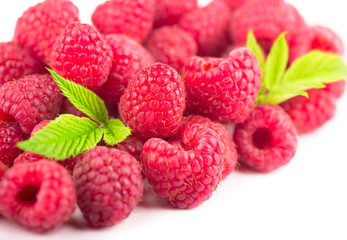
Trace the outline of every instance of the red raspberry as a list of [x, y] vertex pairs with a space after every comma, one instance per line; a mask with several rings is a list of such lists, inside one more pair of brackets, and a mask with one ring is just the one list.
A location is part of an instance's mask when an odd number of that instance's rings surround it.
[[81, 159], [76, 165], [73, 177], [76, 188], [78, 199], [78, 205], [82, 212], [87, 222], [94, 227], [104, 227], [112, 225], [128, 217], [142, 196], [144, 186], [139, 163], [131, 156], [127, 153], [115, 149], [111, 149], [104, 147], [96, 147], [82, 154]]
[[185, 31], [178, 27], [172, 26], [166, 26], [153, 30], [152, 32], [146, 41], [145, 46], [151, 53], [157, 61], [167, 64], [171, 66], [180, 72], [184, 65], [187, 60], [191, 57], [197, 54], [197, 45], [193, 37], [190, 33]]
[[52, 50], [52, 47], [57, 38], [63, 31], [66, 25], [71, 22], [79, 21], [78, 13], [78, 9], [71, 1], [63, 0], [47, 0], [30, 8], [18, 19], [16, 27], [14, 39], [22, 46], [28, 47], [36, 56], [39, 60], [48, 64], [49, 55]]
[[251, 51], [246, 48], [240, 48], [230, 53], [229, 58], [225, 59], [211, 58], [192, 57], [189, 62], [185, 65], [183, 76], [187, 91], [187, 111], [191, 114], [203, 115], [215, 120], [235, 123], [244, 121], [253, 108], [261, 85], [261, 77], [262, 73], [257, 59]]
[[111, 0], [104, 3], [98, 6], [92, 16], [92, 22], [101, 33], [105, 34], [118, 33], [122, 33], [127, 35], [137, 41], [141, 42], [145, 39], [152, 28], [155, 8], [154, 0], [133, 0], [129, 1], [119, 0]]
[[18, 121], [24, 133], [29, 134], [37, 124], [44, 120], [50, 120], [55, 118], [59, 111], [63, 99], [60, 90], [53, 80], [50, 75], [41, 75], [38, 74], [34, 75], [30, 75], [16, 81], [6, 83], [0, 90], [0, 111], [13, 117]]
[[113, 103], [118, 104], [121, 97], [130, 80], [135, 78], [138, 71], [144, 66], [151, 64], [155, 62], [152, 56], [145, 48], [135, 41], [125, 35], [121, 34], [111, 34], [104, 37], [106, 41], [112, 49], [113, 53], [113, 67], [109, 76], [108, 81], [104, 84], [102, 88], [97, 91], [97, 94], [104, 100], [109, 103]]
[[0, 162], [8, 166], [12, 166], [13, 163], [15, 159], [18, 155], [22, 153], [22, 151], [18, 148], [16, 146], [17, 143], [26, 139], [26, 137], [18, 123], [12, 119], [11, 121], [4, 121], [0, 120]]
[[189, 125], [197, 123], [209, 128], [215, 131], [221, 140], [225, 145], [226, 149], [225, 148], [224, 159], [224, 168], [222, 174], [222, 178], [225, 179], [235, 168], [236, 167], [238, 158], [234, 142], [233, 141], [232, 137], [228, 130], [222, 125], [220, 123], [214, 122], [207, 118], [201, 116], [195, 115], [190, 115], [185, 119], [184, 124]]
[[[307, 28], [306, 34], [297, 36], [296, 41], [292, 45], [290, 49], [290, 60], [291, 62], [313, 50], [319, 50], [327, 52], [331, 52], [336, 54], [343, 55], [344, 51], [344, 46], [342, 41], [337, 34], [330, 29], [325, 27], [319, 26], [315, 26]], [[345, 90], [346, 85], [345, 81], [342, 80], [334, 83], [328, 84], [326, 89], [320, 91], [327, 91], [334, 95], [336, 98], [340, 98], [343, 94]]]
[[95, 28], [89, 25], [75, 22], [67, 25], [64, 31], [57, 40], [53, 47], [50, 65], [54, 71], [55, 71], [61, 76], [86, 87], [92, 90], [94, 90], [102, 86], [107, 80], [107, 78], [111, 70], [113, 54], [110, 48]]
[[7, 167], [7, 166], [0, 161], [0, 180], [1, 180], [8, 168]]
[[199, 55], [208, 56], [218, 56], [225, 48], [228, 44], [229, 40], [228, 33], [228, 26], [230, 19], [230, 12], [227, 5], [221, 1], [213, 1], [205, 7], [196, 9], [183, 15], [179, 23], [180, 27], [185, 30], [191, 33], [194, 37], [198, 45]]
[[178, 24], [180, 19], [183, 14], [187, 13], [196, 8], [197, 8], [197, 0], [178, 0], [174, 1], [170, 0], [156, 0], [156, 8], [154, 20], [154, 25], [155, 27], [159, 27], [165, 25], [173, 25]]
[[[27, 151], [24, 151], [26, 152], [20, 154], [14, 161], [14, 165], [26, 163], [30, 163], [38, 161], [45, 159], [43, 156]], [[46, 160], [48, 160], [47, 158]]]
[[215, 131], [200, 124], [190, 124], [182, 126], [174, 141], [170, 143], [162, 139], [152, 138], [145, 143], [143, 152], [141, 156], [141, 161], [149, 183], [152, 185], [157, 194], [166, 199], [173, 207], [182, 208], [194, 208], [209, 199], [221, 181], [224, 162], [225, 145]]
[[229, 7], [232, 11], [240, 7], [245, 4], [245, 3], [249, 1], [250, 0], [221, 0], [219, 1], [223, 1], [227, 4], [228, 4]]
[[257, 39], [262, 46], [265, 52], [269, 51], [273, 42], [282, 32], [287, 31], [287, 39], [290, 44], [298, 33], [302, 33], [306, 25], [303, 19], [293, 5], [285, 3], [283, 0], [257, 0], [253, 1], [250, 1], [239, 8], [233, 13], [230, 24], [230, 35], [232, 40], [237, 43], [245, 43], [247, 38], [248, 32], [252, 29]]
[[288, 100], [280, 105], [288, 113], [293, 121], [298, 132], [299, 133], [305, 133], [310, 132], [318, 128], [324, 124], [328, 121], [333, 118], [336, 108], [336, 98], [331, 94], [327, 92], [320, 89], [312, 89], [308, 91], [309, 98], [298, 96]]
[[234, 140], [237, 146], [238, 153], [240, 157], [240, 161], [245, 164], [256, 170], [266, 172], [274, 170], [288, 163], [294, 156], [296, 152], [297, 142], [297, 136], [295, 127], [289, 116], [282, 109], [276, 105], [262, 104], [257, 106], [254, 110], [244, 122], [236, 125], [234, 135]]
[[15, 42], [8, 42], [4, 43], [0, 43], [0, 88], [4, 83], [18, 79], [24, 76], [33, 74], [43, 72], [43, 66], [32, 57], [28, 49], [22, 48]]
[[141, 69], [138, 73], [135, 79], [129, 82], [124, 94], [121, 98], [119, 106], [119, 111], [124, 122], [133, 130], [133, 134], [142, 138], [161, 137], [165, 138], [175, 134], [181, 122], [184, 109], [185, 109], [185, 101], [184, 84], [176, 70], [169, 66], [161, 63], [156, 63]]
[[44, 160], [28, 164], [18, 164], [7, 171], [3, 179], [0, 183], [0, 213], [7, 218], [13, 220], [23, 226], [33, 230], [42, 232], [50, 230], [59, 226], [71, 217], [75, 209], [76, 201], [76, 195], [75, 190], [71, 176], [67, 173], [65, 169], [55, 162]]
[[144, 143], [139, 139], [134, 136], [128, 136], [125, 140], [119, 143], [115, 146], [114, 147], [121, 151], [127, 152], [128, 153], [133, 156], [133, 157], [139, 161], [140, 160], [140, 156], [143, 150], [143, 147]]

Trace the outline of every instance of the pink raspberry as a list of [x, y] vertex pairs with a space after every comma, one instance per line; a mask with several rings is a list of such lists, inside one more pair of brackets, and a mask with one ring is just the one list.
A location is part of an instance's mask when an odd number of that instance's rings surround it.
[[107, 82], [103, 86], [102, 88], [97, 91], [97, 94], [104, 100], [109, 103], [118, 104], [121, 96], [122, 96], [130, 80], [135, 78], [138, 71], [144, 66], [146, 66], [155, 62], [152, 56], [145, 48], [135, 41], [125, 35], [121, 34], [111, 34], [105, 36], [105, 39], [111, 48], [113, 52], [113, 66]]
[[127, 153], [114, 149], [103, 147], [96, 147], [82, 154], [81, 159], [77, 164], [73, 176], [78, 198], [78, 205], [88, 223], [94, 227], [105, 227], [115, 224], [128, 217], [142, 196], [144, 186], [139, 163], [131, 156]]
[[147, 37], [148, 33], [152, 30], [155, 8], [154, 0], [133, 0], [129, 1], [119, 0], [111, 0], [104, 3], [98, 6], [92, 16], [92, 22], [101, 33], [105, 34], [118, 33], [122, 33], [130, 37], [139, 42], [141, 42]]
[[0, 180], [1, 180], [8, 168], [7, 167], [7, 166], [0, 161]]
[[18, 155], [22, 153], [22, 151], [18, 148], [16, 146], [17, 143], [26, 139], [26, 137], [18, 123], [12, 119], [12, 120], [8, 121], [4, 121], [0, 120], [0, 162], [8, 166], [12, 166], [15, 159]]
[[15, 165], [19, 164], [28, 163], [36, 162], [44, 159], [47, 160], [49, 159], [45, 159], [43, 156], [27, 151], [26, 151], [22, 153], [16, 158], [15, 159], [13, 164]]
[[174, 1], [170, 0], [156, 0], [156, 8], [154, 20], [154, 27], [158, 27], [166, 25], [173, 25], [178, 24], [180, 19], [183, 14], [187, 13], [196, 8], [197, 8], [197, 0], [178, 0]]
[[188, 113], [202, 115], [206, 116], [214, 120], [237, 123], [245, 120], [254, 107], [257, 96], [260, 89], [262, 73], [258, 61], [252, 52], [246, 48], [239, 48], [230, 53], [229, 58], [225, 59], [219, 58], [210, 58], [192, 57], [184, 67], [183, 78], [186, 85], [187, 95], [187, 109]]
[[228, 30], [228, 26], [230, 19], [230, 11], [225, 3], [221, 1], [213, 1], [205, 7], [196, 9], [189, 12], [182, 16], [179, 23], [180, 27], [193, 35], [197, 43], [198, 47], [198, 54], [205, 56], [218, 56], [225, 48], [229, 44]]
[[252, 29], [257, 39], [262, 46], [265, 52], [269, 51], [273, 42], [282, 32], [287, 31], [287, 39], [290, 44], [298, 33], [303, 33], [306, 26], [304, 21], [294, 6], [286, 3], [282, 0], [256, 0], [250, 1], [235, 10], [232, 16], [230, 24], [230, 35], [232, 40], [237, 43], [245, 43], [247, 38], [248, 32]]
[[83, 24], [76, 22], [69, 24], [57, 40], [52, 49], [50, 65], [53, 70], [57, 72], [57, 74], [72, 81], [82, 85], [92, 90], [100, 88], [106, 81], [112, 67], [112, 61], [113, 55], [110, 48], [95, 28], [87, 24]]
[[5, 43], [0, 43], [0, 87], [5, 83], [18, 79], [24, 76], [43, 72], [43, 66], [36, 60], [32, 56], [28, 49], [22, 48], [15, 42], [7, 42]]
[[169, 202], [173, 207], [182, 208], [192, 208], [196, 207], [209, 199], [221, 181], [224, 162], [225, 145], [215, 131], [200, 124], [188, 124], [181, 127], [179, 132], [170, 143], [162, 139], [154, 138], [150, 139], [145, 143], [143, 152], [141, 156], [141, 162], [149, 183], [152, 185], [156, 193]]
[[76, 194], [72, 179], [65, 169], [55, 162], [44, 160], [28, 164], [18, 164], [7, 171], [3, 179], [0, 183], [0, 213], [7, 218], [13, 220], [19, 224], [31, 230], [42, 232], [50, 230], [59, 226], [69, 219], [75, 210], [76, 200]]
[[294, 156], [296, 152], [297, 142], [297, 136], [295, 127], [289, 116], [282, 109], [276, 105], [264, 104], [259, 104], [244, 122], [245, 123], [237, 124], [234, 133], [234, 140], [237, 146], [238, 153], [240, 157], [240, 161], [245, 164], [256, 170], [266, 172], [274, 170], [288, 163]]
[[187, 60], [191, 57], [197, 54], [197, 45], [193, 37], [190, 33], [185, 31], [178, 27], [174, 26], [165, 26], [160, 28], [153, 30], [149, 37], [148, 37], [146, 41], [145, 46], [151, 53], [157, 61], [167, 64], [171, 66], [180, 72], [184, 65]]
[[[344, 47], [343, 42], [337, 34], [330, 29], [325, 27], [319, 26], [315, 26], [313, 27], [308, 27], [305, 35], [299, 35], [295, 40], [290, 49], [290, 60], [291, 62], [313, 50], [320, 50], [325, 52], [329, 52], [341, 55], [343, 55], [344, 51]], [[343, 94], [345, 90], [346, 85], [345, 81], [341, 80], [330, 84], [327, 84], [327, 88], [320, 90], [329, 92], [335, 96], [336, 98], [340, 98]]]
[[141, 69], [138, 73], [135, 79], [129, 82], [124, 94], [121, 98], [119, 106], [119, 111], [124, 122], [131, 128], [134, 135], [143, 138], [160, 137], [164, 138], [175, 134], [182, 120], [183, 112], [185, 108], [185, 101], [184, 84], [176, 70], [169, 66], [161, 63], [156, 63]]
[[305, 133], [310, 132], [322, 126], [328, 121], [333, 118], [336, 108], [336, 98], [331, 94], [329, 92], [323, 91], [320, 89], [312, 89], [308, 91], [309, 95], [309, 98], [298, 96], [288, 100], [280, 105], [289, 115], [292, 119], [294, 123], [298, 133]]
[[78, 13], [78, 9], [71, 1], [63, 0], [47, 0], [30, 8], [18, 19], [15, 32], [14, 39], [16, 41], [22, 46], [28, 47], [36, 56], [39, 60], [48, 64], [49, 56], [56, 38], [62, 33], [66, 25], [71, 22], [79, 21]]
[[237, 153], [233, 139], [231, 135], [227, 129], [221, 124], [216, 122], [214, 122], [207, 118], [201, 116], [195, 115], [191, 115], [186, 118], [185, 117], [184, 124], [187, 125], [195, 124], [197, 123], [209, 128], [215, 131], [219, 137], [220, 139], [225, 145], [224, 162], [224, 166], [222, 174], [222, 178], [225, 179], [235, 168], [236, 167], [238, 158]]
[[50, 75], [41, 75], [37, 74], [35, 75], [30, 75], [22, 78], [16, 81], [8, 82], [0, 88], [0, 111], [15, 118], [20, 125], [24, 133], [29, 135], [35, 126], [42, 121], [54, 119], [59, 112], [61, 104], [63, 100], [60, 90], [53, 80]]

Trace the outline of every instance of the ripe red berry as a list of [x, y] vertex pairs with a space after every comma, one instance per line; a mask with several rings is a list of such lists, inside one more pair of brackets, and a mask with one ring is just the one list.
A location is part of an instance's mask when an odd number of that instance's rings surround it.
[[63, 99], [60, 90], [50, 75], [41, 75], [37, 74], [35, 75], [30, 75], [22, 78], [16, 81], [8, 82], [0, 88], [0, 111], [15, 118], [20, 125], [24, 133], [29, 135], [35, 126], [42, 121], [54, 119], [59, 112]]
[[8, 166], [12, 166], [13, 163], [15, 159], [18, 155], [22, 153], [22, 151], [15, 145], [19, 142], [25, 140], [26, 137], [18, 123], [12, 119], [11, 121], [4, 121], [0, 120], [0, 162]]
[[125, 140], [121, 142], [114, 146], [116, 148], [121, 151], [127, 152], [137, 160], [139, 161], [140, 160], [140, 156], [143, 150], [143, 145], [144, 145], [143, 141], [142, 141], [134, 136], [128, 136]]
[[138, 73], [135, 79], [129, 82], [124, 94], [121, 98], [119, 106], [119, 111], [123, 120], [132, 130], [134, 135], [142, 138], [161, 137], [165, 138], [175, 134], [182, 120], [182, 117], [185, 106], [185, 101], [184, 84], [176, 70], [169, 66], [161, 63], [156, 63], [141, 69]]
[[200, 124], [192, 124], [190, 125], [183, 125], [178, 134], [169, 143], [162, 139], [154, 138], [150, 139], [145, 143], [143, 152], [141, 156], [141, 162], [148, 181], [153, 187], [156, 193], [169, 202], [173, 207], [182, 208], [192, 208], [196, 207], [209, 199], [221, 181], [224, 162], [225, 145], [215, 131]]
[[292, 119], [294, 123], [298, 133], [307, 133], [312, 131], [320, 127], [333, 118], [336, 108], [336, 98], [331, 94], [321, 89], [312, 89], [308, 91], [309, 98], [298, 96], [288, 100], [281, 104], [281, 106], [289, 115]]
[[288, 33], [286, 37], [291, 46], [291, 43], [299, 33], [304, 34], [304, 30], [306, 26], [304, 21], [294, 6], [286, 3], [282, 0], [256, 0], [252, 1], [249, 1], [240, 7], [236, 9], [231, 18], [230, 25], [230, 36], [233, 41], [237, 43], [245, 43], [247, 38], [248, 33], [251, 29], [266, 53], [270, 50], [273, 42], [281, 33], [285, 31]]
[[185, 128], [189, 125], [195, 124], [197, 123], [209, 128], [215, 131], [220, 139], [225, 145], [225, 152], [223, 153], [224, 157], [223, 159], [224, 163], [222, 175], [222, 178], [225, 179], [235, 168], [236, 167], [238, 158], [236, 149], [231, 135], [227, 129], [221, 124], [217, 122], [212, 121], [208, 118], [196, 115], [190, 115], [184, 119], [184, 123], [183, 124]]
[[297, 142], [297, 136], [295, 127], [289, 116], [279, 107], [275, 105], [263, 104], [259, 104], [244, 122], [235, 126], [234, 139], [241, 162], [256, 170], [266, 172], [274, 170], [288, 163], [294, 156], [296, 152]]
[[225, 59], [219, 58], [210, 58], [192, 57], [184, 67], [183, 78], [186, 85], [187, 95], [187, 109], [188, 113], [206, 116], [214, 120], [237, 123], [245, 120], [254, 107], [257, 96], [260, 89], [261, 79], [262, 73], [257, 59], [251, 51], [246, 48], [239, 48], [230, 53], [229, 58]]
[[129, 1], [119, 0], [111, 0], [104, 3], [98, 6], [92, 16], [92, 22], [101, 33], [106, 34], [117, 33], [121, 33], [126, 35], [130, 37], [139, 42], [143, 41], [151, 30], [152, 29], [155, 7], [154, 0], [133, 0]]
[[43, 72], [43, 66], [36, 60], [32, 56], [28, 49], [20, 47], [17, 43], [13, 42], [7, 42], [5, 43], [0, 43], [0, 87], [5, 83], [21, 78], [21, 77], [37, 73]]
[[154, 20], [154, 25], [155, 27], [159, 27], [165, 25], [173, 25], [178, 24], [180, 19], [183, 14], [187, 13], [196, 8], [197, 8], [197, 0], [178, 0], [174, 1], [170, 0], [156, 0], [156, 8]]
[[198, 47], [198, 54], [204, 56], [218, 56], [225, 48], [229, 44], [228, 30], [228, 26], [230, 19], [230, 11], [225, 3], [221, 1], [213, 1], [205, 7], [196, 9], [189, 12], [182, 16], [179, 23], [180, 27], [193, 35], [197, 43]]
[[43, 232], [58, 227], [71, 217], [75, 209], [76, 201], [76, 195], [73, 183], [72, 178], [65, 169], [55, 162], [43, 160], [27, 164], [17, 164], [7, 171], [0, 184], [0, 213], [4, 216], [31, 230]]
[[113, 55], [109, 46], [95, 28], [90, 25], [76, 22], [69, 24], [57, 40], [53, 47], [50, 60], [50, 65], [53, 70], [57, 72], [57, 74], [65, 78], [82, 85], [92, 90], [95, 90], [101, 87], [106, 81], [112, 67], [112, 61]]
[[81, 159], [76, 165], [73, 177], [76, 188], [78, 199], [78, 205], [84, 217], [89, 224], [94, 227], [103, 227], [110, 226], [128, 217], [142, 196], [144, 186], [139, 163], [128, 153], [117, 150], [104, 147], [96, 147], [82, 154]]
[[22, 46], [28, 47], [33, 54], [40, 60], [48, 64], [49, 57], [52, 50], [52, 47], [57, 38], [63, 31], [66, 25], [71, 22], [79, 21], [78, 13], [78, 9], [71, 1], [63, 0], [47, 0], [30, 8], [24, 12], [22, 16], [18, 19], [15, 31], [14, 40], [18, 42]]
[[110, 74], [107, 81], [102, 88], [97, 91], [97, 93], [102, 99], [108, 103], [118, 104], [121, 96], [122, 96], [130, 80], [135, 78], [138, 71], [143, 67], [155, 63], [154, 59], [150, 53], [142, 46], [137, 42], [133, 40], [125, 35], [121, 34], [111, 34], [105, 36], [105, 39], [111, 48], [113, 52], [113, 66]]
[[156, 60], [169, 65], [176, 69], [180, 73], [186, 61], [191, 57], [197, 54], [197, 45], [192, 35], [184, 30], [176, 26], [165, 26], [160, 28], [153, 30], [149, 36], [146, 41], [145, 46], [151, 53]]

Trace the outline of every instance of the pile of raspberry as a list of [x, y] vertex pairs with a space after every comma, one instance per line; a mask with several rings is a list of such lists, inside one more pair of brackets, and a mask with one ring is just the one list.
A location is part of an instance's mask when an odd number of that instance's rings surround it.
[[[151, 188], [172, 207], [183, 209], [195, 208], [210, 198], [218, 186], [233, 172], [243, 166], [262, 172], [271, 172], [289, 163], [296, 153], [298, 134], [308, 133], [320, 127], [334, 116], [336, 101], [344, 92], [345, 80], [330, 84], [324, 89], [309, 89], [309, 98], [295, 97], [277, 106], [269, 104], [255, 104], [261, 85], [262, 70], [256, 57], [245, 45], [248, 31], [252, 29], [266, 55], [279, 34], [286, 30], [291, 62], [314, 49], [343, 55], [343, 43], [330, 28], [307, 25], [295, 7], [280, 0], [213, 0], [202, 8], [196, 0], [111, 0], [98, 5], [91, 18], [93, 25], [80, 22], [78, 8], [69, 0], [46, 0], [26, 10], [18, 20], [13, 41], [0, 44], [0, 215], [33, 231], [43, 232], [59, 227], [72, 216], [77, 206], [90, 226], [95, 227], [111, 226], [127, 218]], [[57, 161], [29, 152], [22, 152], [16, 144], [33, 136], [60, 114], [71, 114], [81, 117], [85, 116], [64, 97], [45, 67], [49, 67], [60, 75], [93, 91], [104, 100], [113, 118], [120, 117], [132, 131], [132, 135], [116, 146], [99, 146], [63, 161]]]

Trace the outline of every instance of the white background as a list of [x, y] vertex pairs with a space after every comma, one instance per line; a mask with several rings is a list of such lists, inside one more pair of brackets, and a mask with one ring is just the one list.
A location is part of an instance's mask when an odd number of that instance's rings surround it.
[[[194, 210], [181, 210], [169, 208], [165, 201], [156, 198], [154, 193], [150, 191], [145, 193], [144, 200], [126, 220], [110, 228], [97, 230], [89, 228], [78, 213], [74, 215], [73, 219], [57, 230], [43, 235], [32, 233], [0, 217], [0, 240], [29, 239], [74, 239], [97, 240], [110, 239], [233, 239], [239, 240], [248, 239], [284, 240], [289, 239], [330, 239], [334, 240], [347, 239], [347, 121], [347, 94], [342, 98], [338, 103], [338, 109], [335, 118], [316, 132], [300, 137], [298, 150], [294, 159], [286, 166], [269, 174], [263, 174], [252, 172], [235, 172], [222, 183], [210, 200]], [[346, 21], [347, 4], [345, 0], [287, 0], [298, 8], [309, 24], [322, 24], [334, 29], [343, 39], [347, 44], [347, 34]], [[26, 8], [40, 2], [37, 0], [0, 0], [0, 41], [10, 41], [13, 35], [16, 20]], [[92, 12], [104, 0], [72, 0], [79, 8], [82, 21], [89, 23]]]

